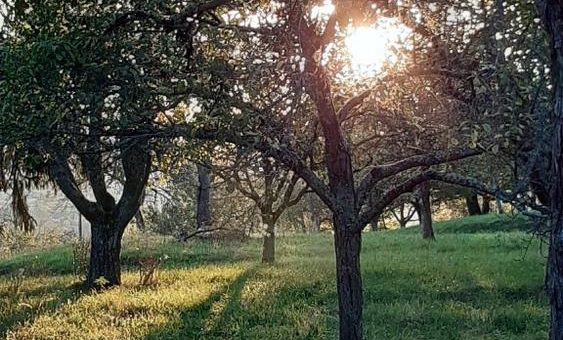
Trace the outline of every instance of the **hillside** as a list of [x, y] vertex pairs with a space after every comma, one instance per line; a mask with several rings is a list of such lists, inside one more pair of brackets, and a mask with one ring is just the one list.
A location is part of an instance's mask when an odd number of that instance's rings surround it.
[[[99, 293], [82, 293], [72, 272], [72, 247], [60, 247], [47, 252], [25, 254], [0, 261], [0, 333], [10, 339], [328, 339], [336, 338], [337, 316], [333, 248], [330, 234], [293, 236], [281, 239], [278, 244], [278, 262], [273, 268], [259, 264], [260, 243], [256, 241], [243, 244], [180, 243], [142, 239], [127, 240], [123, 260], [126, 267], [123, 286]], [[540, 252], [539, 242], [520, 230], [529, 228], [525, 220], [491, 215], [437, 224], [437, 242], [429, 243], [421, 240], [415, 229], [366, 233], [364, 238], [362, 264], [364, 284], [364, 330], [366, 339], [542, 339], [546, 337], [548, 326], [548, 305], [543, 292], [544, 257]], [[150, 255], [164, 258], [156, 285], [148, 287], [139, 286], [136, 265], [139, 259]]]

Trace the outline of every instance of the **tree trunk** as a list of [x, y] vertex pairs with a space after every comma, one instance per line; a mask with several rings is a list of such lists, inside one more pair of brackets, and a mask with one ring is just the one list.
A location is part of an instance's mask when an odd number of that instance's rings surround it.
[[418, 191], [419, 199], [417, 213], [418, 211], [420, 225], [423, 239], [428, 240], [435, 240], [435, 237], [433, 229], [432, 218], [431, 202], [430, 195], [430, 188], [428, 183], [424, 183], [419, 186]]
[[370, 224], [371, 226], [371, 231], [378, 231], [379, 225], [379, 216], [376, 216], [372, 221]]
[[487, 195], [486, 195], [484, 196], [483, 196], [482, 213], [483, 214], [489, 214], [491, 209], [491, 205], [490, 207], [491, 201], [491, 197]]
[[480, 208], [477, 194], [473, 193], [471, 193], [467, 195], [466, 194], [465, 198], [468, 214], [471, 216], [476, 215], [480, 215], [481, 213], [481, 208]]
[[502, 205], [502, 201], [498, 198], [496, 200], [496, 206], [498, 214], [504, 214], [504, 210]]
[[551, 70], [554, 93], [554, 105], [551, 120], [553, 127], [551, 145], [551, 179], [552, 183], [550, 195], [551, 225], [550, 243], [546, 275], [546, 286], [551, 306], [551, 317], [550, 340], [563, 340], [563, 29], [563, 0], [536, 0], [537, 7], [546, 29], [550, 37], [551, 59]]
[[339, 309], [339, 338], [342, 340], [357, 340], [362, 339], [362, 284], [360, 266], [361, 236], [361, 231], [358, 231], [351, 218], [346, 218], [346, 216], [337, 216], [335, 213], [334, 220], [337, 285]]
[[146, 230], [146, 226], [144, 218], [141, 210], [139, 209], [136, 214], [135, 216], [135, 220], [137, 227], [140, 231], [144, 231]]
[[83, 226], [82, 219], [82, 215], [79, 211], [78, 225], [78, 229], [79, 241], [82, 242], [83, 240]]
[[271, 217], [262, 215], [262, 221], [266, 228], [264, 237], [263, 241], [262, 258], [262, 263], [271, 264], [275, 262], [275, 222]]
[[562, 238], [563, 234], [563, 214], [559, 214], [556, 218], [552, 219], [554, 229], [551, 234], [546, 275], [546, 288], [550, 298], [551, 312], [551, 316], [550, 339], [555, 340], [559, 340], [563, 339], [563, 242]]
[[87, 285], [90, 287], [97, 287], [104, 288], [121, 284], [121, 278], [120, 256], [121, 248], [121, 241], [123, 230], [112, 225], [105, 225], [93, 224], [91, 227], [91, 241], [90, 264], [87, 279]]
[[211, 172], [210, 168], [201, 165], [197, 165], [199, 185], [198, 187], [197, 206], [197, 214], [196, 219], [197, 225], [197, 229], [200, 230], [208, 228], [211, 223], [210, 195], [211, 185]]

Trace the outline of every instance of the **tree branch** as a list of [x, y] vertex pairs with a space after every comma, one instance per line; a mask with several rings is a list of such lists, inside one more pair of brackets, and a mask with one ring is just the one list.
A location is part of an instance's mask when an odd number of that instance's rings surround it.
[[414, 156], [392, 163], [374, 167], [361, 181], [358, 187], [358, 194], [359, 202], [363, 203], [378, 182], [388, 177], [393, 176], [410, 169], [423, 166], [430, 166], [463, 159], [481, 154], [482, 150], [463, 148], [453, 151], [442, 151]]
[[345, 121], [348, 117], [348, 116], [357, 106], [361, 105], [368, 96], [372, 93], [372, 89], [368, 89], [358, 95], [351, 98], [350, 98], [338, 112], [337, 115], [340, 122], [341, 122]]
[[144, 191], [149, 177], [152, 162], [148, 145], [148, 140], [144, 139], [126, 139], [121, 146], [121, 160], [125, 176], [125, 181], [123, 188], [122, 195], [115, 209], [116, 218], [116, 222], [119, 227], [124, 229], [137, 212], [142, 203], [144, 195]]
[[54, 153], [50, 166], [51, 176], [65, 195], [75, 206], [83, 216], [91, 222], [99, 222], [103, 217], [103, 213], [98, 208], [96, 203], [88, 200], [83, 194], [78, 186], [68, 163], [68, 159], [59, 153]]

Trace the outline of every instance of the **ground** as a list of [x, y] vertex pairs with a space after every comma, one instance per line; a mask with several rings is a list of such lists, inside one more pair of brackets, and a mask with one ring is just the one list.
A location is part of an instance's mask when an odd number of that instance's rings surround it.
[[[125, 269], [123, 286], [102, 292], [81, 292], [77, 277], [73, 274], [72, 247], [66, 246], [0, 260], [0, 336], [10, 339], [335, 339], [337, 334], [337, 313], [332, 235], [328, 234], [283, 237], [278, 244], [278, 263], [274, 266], [260, 265], [260, 244], [258, 240], [243, 244], [193, 242], [185, 244], [136, 238], [127, 241], [123, 257]], [[548, 326], [548, 304], [543, 291], [544, 259], [545, 251], [538, 240], [523, 232], [529, 225], [524, 219], [490, 215], [437, 224], [437, 242], [422, 241], [416, 229], [365, 233], [362, 254], [362, 268], [364, 284], [364, 332], [367, 339], [546, 339]], [[147, 287], [140, 286], [136, 264], [140, 259], [151, 255], [164, 258], [156, 285]]]

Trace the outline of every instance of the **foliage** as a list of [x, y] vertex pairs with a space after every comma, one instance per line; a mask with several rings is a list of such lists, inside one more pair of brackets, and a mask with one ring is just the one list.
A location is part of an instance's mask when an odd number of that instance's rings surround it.
[[[82, 294], [74, 289], [70, 251], [55, 250], [41, 255], [43, 270], [27, 276], [20, 287], [21, 295], [10, 313], [0, 313], [0, 335], [8, 332], [7, 339], [26, 339], [46, 337], [83, 338], [85, 333], [97, 338], [161, 339], [166, 338], [324, 339], [335, 337], [336, 295], [334, 285], [334, 261], [330, 245], [332, 237], [320, 234], [315, 236], [298, 236], [279, 239], [280, 262], [276, 267], [257, 266], [259, 244], [255, 242], [246, 245], [226, 244], [211, 249], [205, 243], [195, 242], [184, 244], [151, 242], [149, 246], [139, 250], [126, 246], [125, 259], [129, 269], [124, 275], [124, 285], [107, 291]], [[534, 240], [527, 253], [522, 250], [529, 240], [528, 236], [519, 232], [492, 231], [487, 225], [494, 217], [478, 216], [445, 224], [437, 223], [439, 242], [430, 244], [404, 231], [365, 234], [363, 255], [366, 295], [365, 338], [424, 338], [441, 339], [464, 338], [527, 339], [545, 338], [548, 320], [546, 300], [542, 292], [543, 258]], [[158, 285], [141, 289], [138, 285], [137, 260], [149, 256], [158, 257], [164, 254], [171, 256], [161, 270]], [[481, 230], [470, 234], [453, 228], [458, 222], [468, 226], [463, 230]], [[8, 288], [6, 280], [0, 278], [0, 293], [3, 298]], [[58, 261], [43, 261], [56, 254]], [[22, 257], [9, 260], [25, 263]], [[0, 267], [7, 266], [4, 259]], [[511, 224], [506, 217], [501, 220]]]

